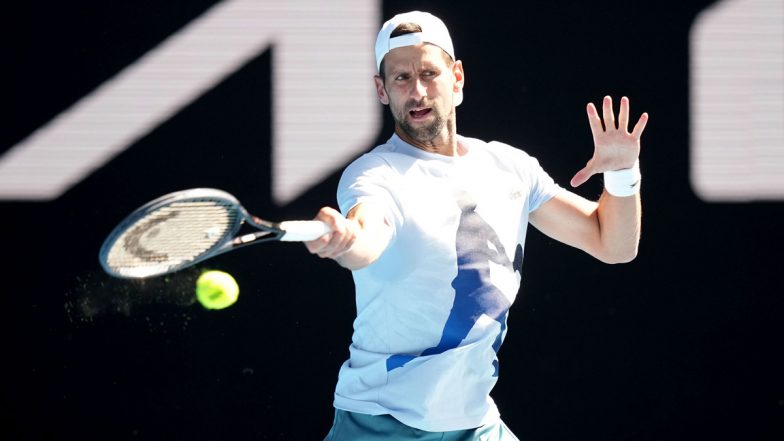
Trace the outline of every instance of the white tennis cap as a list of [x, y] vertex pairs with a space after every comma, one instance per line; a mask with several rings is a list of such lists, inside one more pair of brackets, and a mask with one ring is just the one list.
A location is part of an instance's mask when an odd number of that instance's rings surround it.
[[[424, 43], [434, 44], [442, 49], [455, 60], [453, 44], [447, 28], [441, 20], [430, 13], [417, 11], [413, 11], [394, 16], [384, 24], [378, 34], [375, 46], [375, 52], [377, 67], [380, 71], [381, 61], [388, 52], [396, 48]], [[420, 26], [422, 31], [403, 35], [392, 38], [390, 36], [397, 26], [404, 23], [412, 23]]]

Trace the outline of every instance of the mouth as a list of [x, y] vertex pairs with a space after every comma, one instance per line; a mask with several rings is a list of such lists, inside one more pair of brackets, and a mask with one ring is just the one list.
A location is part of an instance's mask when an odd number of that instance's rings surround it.
[[410, 109], [409, 114], [413, 120], [421, 120], [425, 118], [431, 113], [433, 109], [431, 108], [415, 108], [411, 110]]

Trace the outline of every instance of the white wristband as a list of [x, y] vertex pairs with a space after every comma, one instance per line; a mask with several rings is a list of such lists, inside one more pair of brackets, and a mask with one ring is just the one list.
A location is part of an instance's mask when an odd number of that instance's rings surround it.
[[634, 195], [638, 193], [640, 189], [641, 180], [641, 176], [638, 159], [632, 168], [614, 171], [610, 171], [604, 172], [604, 183], [606, 191], [615, 197], [625, 197]]

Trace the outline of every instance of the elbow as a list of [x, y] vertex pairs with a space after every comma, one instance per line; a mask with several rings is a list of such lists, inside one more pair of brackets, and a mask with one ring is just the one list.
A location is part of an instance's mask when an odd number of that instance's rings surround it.
[[631, 254], [614, 256], [614, 258], [608, 259], [604, 261], [604, 263], [611, 264], [622, 264], [632, 262], [636, 257], [636, 252]]
[[596, 256], [601, 262], [608, 264], [621, 264], [628, 263], [634, 260], [637, 256], [637, 247], [633, 247], [635, 248], [629, 250], [617, 251], [610, 253], [605, 254], [601, 256]]
[[372, 260], [360, 258], [355, 258], [345, 257], [341, 257], [333, 258], [338, 264], [344, 268], [352, 271], [356, 271], [364, 268], [368, 266], [372, 263]]
[[363, 269], [374, 263], [379, 258], [381, 253], [374, 253], [370, 254], [365, 252], [352, 252], [350, 251], [333, 259], [341, 266], [351, 271], [355, 271]]

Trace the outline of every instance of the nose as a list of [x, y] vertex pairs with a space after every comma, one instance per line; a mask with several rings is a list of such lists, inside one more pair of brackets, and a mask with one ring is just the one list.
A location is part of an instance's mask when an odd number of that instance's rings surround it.
[[426, 88], [424, 83], [419, 77], [413, 81], [412, 87], [412, 91], [411, 93], [413, 98], [421, 98], [426, 96], [427, 94]]

